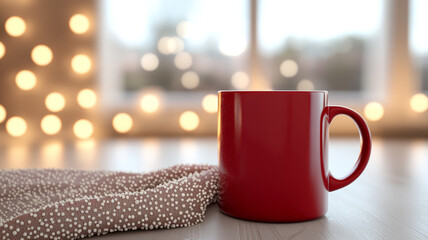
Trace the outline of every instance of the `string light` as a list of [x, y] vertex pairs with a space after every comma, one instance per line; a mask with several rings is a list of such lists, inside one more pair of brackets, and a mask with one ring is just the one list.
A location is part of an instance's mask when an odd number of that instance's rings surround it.
[[418, 113], [420, 113], [425, 112], [428, 108], [428, 97], [425, 95], [421, 93], [420, 93], [413, 95], [410, 101], [410, 105], [412, 110]]
[[384, 113], [384, 109], [382, 105], [380, 103], [376, 102], [371, 102], [367, 104], [364, 109], [364, 113], [366, 118], [372, 121], [377, 121], [381, 119], [383, 117]]
[[71, 66], [74, 72], [75, 72], [78, 74], [85, 74], [89, 72], [91, 70], [92, 64], [91, 60], [87, 55], [83, 54], [78, 54], [74, 56], [71, 61]]
[[64, 109], [66, 102], [64, 97], [61, 93], [55, 92], [51, 92], [53, 93], [48, 94], [45, 100], [45, 104], [47, 108], [47, 109], [53, 112], [58, 112]]
[[77, 121], [76, 121], [74, 125], [73, 126], [73, 132], [76, 137], [80, 139], [86, 139], [90, 138], [93, 134], [94, 130], [93, 126], [91, 122], [85, 119], [81, 119]]
[[192, 65], [192, 57], [189, 53], [183, 52], [177, 54], [174, 60], [175, 65], [178, 69], [185, 70], [191, 67]]
[[128, 114], [124, 113], [119, 113], [114, 116], [112, 123], [115, 130], [120, 133], [126, 133], [130, 131], [133, 125], [133, 121], [132, 117]]
[[159, 107], [160, 103], [159, 99], [155, 95], [150, 94], [144, 95], [140, 101], [140, 106], [143, 111], [147, 113], [153, 113], [157, 111]]
[[312, 90], [314, 89], [314, 85], [312, 81], [305, 79], [304, 79], [300, 81], [297, 86], [297, 90]]
[[198, 74], [192, 71], [187, 71], [189, 72], [186, 72], [182, 75], [181, 82], [184, 88], [188, 89], [192, 89], [196, 88], [199, 84], [199, 78]]
[[5, 54], [6, 50], [4, 45], [0, 40], [0, 59], [2, 59]]
[[202, 106], [205, 111], [209, 113], [216, 113], [218, 110], [218, 99], [217, 95], [213, 94], [209, 94], [205, 96], [202, 101]]
[[0, 123], [2, 123], [5, 119], [7, 115], [6, 108], [5, 110], [4, 106], [0, 105]]
[[88, 17], [82, 14], [76, 14], [72, 16], [69, 21], [69, 26], [72, 32], [76, 34], [82, 34], [86, 33], [89, 29], [90, 25], [90, 21], [89, 21]]
[[44, 45], [38, 45], [34, 47], [31, 53], [31, 57], [34, 63], [41, 66], [45, 66], [52, 62], [53, 56], [53, 54], [51, 50], [48, 46]]
[[93, 90], [89, 89], [83, 89], [78, 93], [77, 97], [77, 101], [80, 107], [87, 109], [94, 107], [97, 101], [97, 96], [95, 92]]
[[249, 85], [250, 80], [248, 74], [244, 72], [240, 71], [238, 71], [233, 74], [231, 78], [231, 82], [234, 88], [239, 89], [246, 89]]
[[297, 63], [293, 60], [286, 60], [282, 62], [280, 66], [280, 72], [284, 77], [289, 78], [296, 76], [298, 72], [298, 67]]
[[16, 16], [11, 16], [13, 17], [8, 18], [5, 23], [5, 29], [8, 34], [13, 37], [18, 37], [24, 34], [26, 30], [26, 25], [25, 21], [21, 18]]
[[37, 82], [37, 79], [35, 75], [32, 71], [27, 70], [23, 70], [19, 72], [18, 73], [15, 78], [16, 85], [22, 90], [26, 91], [30, 90], [34, 88]]
[[199, 125], [199, 117], [195, 112], [191, 111], [187, 111], [183, 113], [182, 113], [179, 118], [179, 123], [182, 129], [186, 131], [192, 131], [196, 129]]
[[49, 114], [42, 118], [41, 123], [41, 128], [44, 133], [48, 135], [54, 135], [58, 133], [61, 129], [62, 127], [62, 123], [60, 119], [60, 118], [55, 115], [51, 114]]
[[151, 53], [147, 53], [142, 56], [140, 63], [143, 69], [147, 71], [154, 71], [159, 65], [159, 60], [157, 56], [155, 54]]
[[8, 133], [12, 136], [17, 137], [21, 136], [25, 134], [27, 130], [27, 124], [25, 120], [21, 117], [17, 116], [14, 116], [9, 119], [6, 124], [6, 129]]

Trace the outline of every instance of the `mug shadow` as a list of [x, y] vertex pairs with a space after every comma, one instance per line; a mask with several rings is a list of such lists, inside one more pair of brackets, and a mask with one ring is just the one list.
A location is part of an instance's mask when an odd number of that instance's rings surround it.
[[330, 230], [331, 223], [326, 215], [313, 219], [295, 222], [264, 222], [241, 219], [227, 214], [223, 212], [215, 205], [207, 213], [207, 218], [213, 216], [210, 220], [210, 224], [214, 223], [215, 228], [219, 230], [215, 234], [215, 239], [221, 239], [222, 237], [233, 236], [237, 239], [330, 239], [333, 237]]
[[246, 219], [233, 216], [223, 211], [219, 208], [220, 213], [221, 213], [226, 216], [234, 219], [243, 221], [248, 222], [260, 223], [273, 224], [286, 224], [301, 223], [314, 221], [319, 220], [326, 217], [324, 215], [316, 218], [303, 220], [293, 221], [262, 221]]

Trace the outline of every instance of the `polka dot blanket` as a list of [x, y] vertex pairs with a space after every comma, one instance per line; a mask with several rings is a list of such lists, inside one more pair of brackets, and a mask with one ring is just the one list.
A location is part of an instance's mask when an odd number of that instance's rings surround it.
[[136, 173], [96, 171], [41, 169], [19, 170], [0, 170], [0, 239], [77, 239], [97, 235], [102, 235], [110, 232], [143, 229], [165, 229], [190, 226], [202, 222], [206, 208], [210, 204], [217, 201], [218, 179], [218, 170], [217, 166], [199, 165], [179, 165], [150, 173]]

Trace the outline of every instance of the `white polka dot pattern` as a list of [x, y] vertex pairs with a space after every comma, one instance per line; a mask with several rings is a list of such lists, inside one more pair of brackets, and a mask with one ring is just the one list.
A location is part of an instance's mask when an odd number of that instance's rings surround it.
[[119, 172], [41, 169], [21, 170], [0, 170], [0, 233], [1, 239], [75, 239], [106, 234], [110, 232], [143, 229], [151, 229], [185, 227], [202, 222], [206, 208], [210, 204], [217, 201], [218, 181], [218, 170], [216, 166], [200, 165], [180, 165], [145, 174]]

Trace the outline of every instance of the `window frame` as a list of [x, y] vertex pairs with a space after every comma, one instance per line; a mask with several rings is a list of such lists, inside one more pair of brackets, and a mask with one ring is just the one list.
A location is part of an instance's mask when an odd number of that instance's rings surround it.
[[[410, 129], [412, 134], [416, 133], [418, 129], [427, 128], [428, 124], [426, 117], [420, 118], [420, 114], [411, 111], [409, 107], [409, 101], [412, 95], [423, 90], [418, 88], [417, 79], [413, 66], [409, 44], [409, 0], [403, 1], [383, 1], [383, 11], [379, 31], [372, 41], [370, 50], [368, 50], [363, 73], [363, 91], [329, 91], [330, 104], [341, 104], [354, 109], [363, 115], [365, 105], [373, 100], [383, 104], [385, 111], [385, 117], [377, 122], [368, 122], [371, 128], [372, 133], [382, 135], [388, 135], [391, 130], [397, 130], [399, 134], [405, 134], [406, 129]], [[161, 111], [153, 116], [143, 116], [138, 105], [142, 93], [128, 96], [117, 86], [114, 76], [103, 73], [101, 66], [99, 72], [100, 100], [101, 113], [105, 116], [110, 117], [116, 113], [121, 112], [135, 113], [138, 121], [142, 121], [152, 118], [158, 120], [169, 119], [173, 127], [166, 131], [163, 124], [155, 124], [155, 120], [147, 122], [145, 127], [138, 128], [135, 134], [152, 135], [160, 134], [167, 135], [216, 135], [217, 114], [208, 114], [202, 109], [201, 104], [203, 96], [214, 93], [205, 91], [185, 92], [165, 92], [161, 94]], [[271, 90], [271, 84], [261, 69], [258, 36], [258, 12], [259, 0], [250, 0], [250, 24], [248, 72], [250, 77], [250, 90], [261, 89]], [[187, 110], [193, 111], [199, 114], [201, 126], [193, 132], [187, 132], [181, 129], [178, 124], [179, 113]], [[335, 122], [335, 127], [333, 133], [342, 134], [353, 134], [356, 127], [346, 122]], [[100, 62], [107, 61], [113, 57], [103, 50], [103, 41], [99, 41], [100, 45], [99, 49]], [[105, 26], [100, 23], [100, 40], [107, 29], [101, 29]], [[165, 124], [165, 121], [156, 121]], [[109, 65], [114, 68], [114, 63]]]

